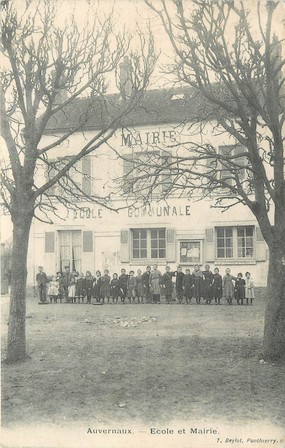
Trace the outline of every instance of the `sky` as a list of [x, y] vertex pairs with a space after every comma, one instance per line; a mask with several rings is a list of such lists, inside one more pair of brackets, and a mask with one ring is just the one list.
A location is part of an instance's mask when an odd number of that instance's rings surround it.
[[[157, 66], [153, 74], [150, 88], [159, 88], [166, 84], [169, 86], [169, 81], [163, 73], [162, 66], [173, 61], [173, 51], [171, 45], [160, 21], [150, 9], [145, 4], [143, 0], [57, 0], [56, 5], [61, 4], [58, 14], [54, 20], [63, 26], [65, 18], [73, 11], [77, 22], [82, 29], [86, 24], [86, 14], [88, 11], [88, 5], [91, 4], [94, 8], [93, 14], [108, 17], [113, 10], [114, 20], [114, 33], [121, 31], [125, 27], [133, 37], [133, 44], [135, 48], [137, 44], [137, 33], [139, 29], [147, 35], [148, 33], [148, 23], [154, 35], [156, 48], [156, 52], [160, 54]], [[10, 226], [4, 225], [2, 237], [2, 241], [6, 239], [10, 234], [11, 230]], [[114, 77], [110, 77], [109, 82], [109, 92], [117, 91]], [[284, 20], [285, 0], [281, 1], [281, 10], [284, 14], [280, 14], [280, 20]], [[244, 0], [249, 7], [255, 6], [257, 0]], [[11, 0], [18, 4], [20, 12], [24, 4], [23, 0]], [[256, 16], [254, 16], [253, 27], [258, 28], [258, 22]], [[282, 26], [281, 22], [276, 24], [276, 29]], [[31, 0], [31, 5], [36, 4], [36, 0]], [[171, 0], [165, 0], [168, 6]], [[156, 4], [159, 5], [159, 0], [155, 0]], [[56, 0], [48, 0], [51, 2]]]
[[[114, 19], [114, 32], [120, 32], [125, 28], [132, 37], [132, 44], [133, 48], [137, 48], [138, 44], [138, 29], [147, 36], [149, 32], [148, 24], [150, 26], [155, 39], [155, 48], [156, 52], [159, 56], [158, 63], [152, 77], [150, 87], [152, 88], [161, 87], [166, 82], [170, 82], [165, 77], [162, 70], [162, 65], [173, 61], [173, 50], [161, 23], [159, 19], [151, 9], [145, 5], [144, 0], [89, 0], [93, 7], [98, 5], [97, 11], [101, 17], [108, 16], [112, 11]], [[63, 0], [62, 11], [73, 11], [75, 15], [77, 23], [83, 27], [85, 24], [85, 13], [88, 9], [88, 0]], [[110, 79], [109, 91], [112, 92], [116, 90], [116, 86], [114, 81]], [[62, 24], [62, 18], [59, 17]]]

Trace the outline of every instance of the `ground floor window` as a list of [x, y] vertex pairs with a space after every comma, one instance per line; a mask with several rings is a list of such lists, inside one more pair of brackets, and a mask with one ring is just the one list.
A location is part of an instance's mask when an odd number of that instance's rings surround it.
[[166, 230], [161, 228], [153, 229], [142, 228], [140, 229], [132, 229], [131, 233], [132, 239], [132, 259], [136, 260], [157, 259], [166, 259]]
[[222, 258], [254, 258], [254, 226], [240, 226], [236, 227], [216, 227], [216, 238], [217, 258], [221, 259]]
[[201, 263], [201, 242], [199, 241], [195, 241], [187, 240], [189, 241], [184, 240], [186, 241], [180, 241], [179, 246], [179, 250], [180, 258], [179, 262], [182, 264], [192, 264]]
[[65, 266], [69, 266], [70, 270], [74, 271], [81, 272], [81, 267], [82, 239], [81, 230], [58, 230], [59, 254], [59, 268], [62, 272]]

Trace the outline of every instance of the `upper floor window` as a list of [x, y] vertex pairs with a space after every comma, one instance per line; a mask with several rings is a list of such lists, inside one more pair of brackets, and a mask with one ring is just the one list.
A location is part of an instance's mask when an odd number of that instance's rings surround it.
[[[86, 156], [72, 166], [67, 173], [67, 176], [63, 176], [57, 183], [51, 187], [50, 192], [52, 194], [70, 198], [74, 195], [78, 197], [92, 194], [91, 171], [91, 156]], [[52, 179], [71, 159], [77, 156], [65, 156], [67, 157], [62, 157], [55, 160], [50, 160], [46, 168], [46, 179]]]
[[232, 186], [236, 184], [235, 176], [237, 176], [239, 181], [242, 182], [247, 178], [247, 174], [248, 160], [245, 154], [247, 149], [241, 145], [224, 145], [219, 147], [219, 153], [222, 157], [220, 160], [219, 167], [220, 179], [226, 182], [227, 184]]
[[171, 153], [168, 151], [161, 150], [163, 151], [153, 151], [135, 152], [125, 155], [123, 161], [123, 189], [124, 193], [134, 195], [153, 197], [166, 193], [171, 187]]

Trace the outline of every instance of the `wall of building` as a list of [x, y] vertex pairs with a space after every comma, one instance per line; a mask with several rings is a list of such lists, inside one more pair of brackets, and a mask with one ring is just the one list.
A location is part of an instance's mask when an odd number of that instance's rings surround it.
[[[51, 225], [35, 222], [32, 230], [31, 241], [31, 252], [29, 258], [29, 281], [32, 282], [36, 266], [43, 265], [46, 272], [50, 275], [60, 269], [60, 231], [80, 231], [81, 236], [80, 243], [80, 270], [84, 272], [89, 269], [94, 275], [96, 269], [102, 270], [107, 268], [112, 272], [118, 272], [124, 266], [127, 270], [140, 268], [145, 269], [145, 265], [157, 263], [162, 271], [168, 263], [173, 270], [178, 264], [182, 264], [184, 270], [190, 267], [191, 271], [196, 263], [202, 265], [209, 262], [212, 269], [217, 266], [222, 274], [227, 267], [230, 267], [233, 274], [250, 271], [255, 280], [257, 286], [265, 286], [268, 263], [268, 256], [266, 244], [261, 238], [259, 230], [253, 217], [246, 207], [238, 206], [223, 213], [216, 209], [211, 208], [211, 201], [192, 202], [182, 198], [154, 204], [150, 209], [144, 207], [136, 209], [123, 210], [118, 213], [96, 206], [84, 205], [77, 211], [69, 213], [64, 222], [58, 221]], [[253, 253], [247, 257], [218, 258], [217, 253], [217, 228], [229, 227], [233, 229], [246, 227], [252, 229]], [[139, 229], [144, 230], [160, 229], [165, 231], [166, 247], [165, 255], [162, 259], [149, 257], [142, 260], [133, 258], [133, 245], [132, 232]], [[79, 271], [79, 265], [74, 267]]]
[[[209, 199], [198, 200], [198, 196], [188, 199], [184, 194], [169, 198], [167, 202], [154, 200], [150, 207], [136, 206], [122, 209], [117, 213], [98, 205], [91, 205], [87, 203], [76, 203], [77, 209], [69, 211], [59, 206], [51, 226], [35, 220], [31, 233], [28, 282], [33, 282], [37, 265], [43, 265], [47, 273], [51, 275], [63, 267], [63, 252], [70, 249], [63, 247], [64, 237], [71, 246], [70, 257], [75, 269], [82, 271], [90, 270], [94, 274], [95, 270], [108, 268], [112, 272], [118, 272], [123, 267], [136, 270], [150, 264], [157, 263], [162, 271], [167, 263], [173, 269], [179, 264], [192, 270], [196, 263], [202, 265], [209, 262], [212, 269], [217, 266], [222, 274], [227, 267], [231, 268], [233, 274], [250, 271], [257, 286], [266, 286], [268, 252], [255, 219], [247, 207], [238, 205], [222, 213], [219, 209], [212, 208], [213, 202]], [[233, 140], [213, 129], [210, 124], [201, 131], [198, 126], [195, 130], [186, 125], [164, 124], [159, 126], [135, 127], [117, 131], [108, 143], [91, 156], [92, 193], [103, 196], [117, 189], [116, 179], [123, 174], [123, 161], [119, 159], [118, 154], [126, 155], [146, 150], [169, 150], [186, 154], [191, 146], [191, 141], [197, 143], [207, 142], [217, 147], [226, 144], [234, 144]], [[95, 134], [93, 130], [73, 136], [59, 148], [54, 149], [50, 156], [52, 158], [74, 155]], [[226, 227], [232, 232], [232, 241], [228, 244], [233, 244], [231, 256], [221, 258], [221, 238], [218, 243], [218, 229]], [[152, 239], [156, 229], [160, 229], [163, 236], [165, 247], [165, 252], [162, 258], [152, 258], [152, 245], [156, 243]], [[143, 244], [134, 241], [136, 230], [138, 238], [145, 239], [147, 247], [147, 256], [143, 258], [134, 258], [135, 244]], [[119, 209], [127, 205], [119, 195], [114, 194], [112, 208]], [[45, 182], [44, 171], [38, 170], [38, 184]], [[54, 136], [46, 136], [44, 144], [49, 144], [54, 140]], [[243, 232], [249, 232], [250, 236], [237, 237]], [[240, 247], [244, 244], [253, 246], [251, 249]], [[133, 198], [129, 198], [128, 204], [133, 204]], [[76, 241], [71, 243], [73, 237]]]

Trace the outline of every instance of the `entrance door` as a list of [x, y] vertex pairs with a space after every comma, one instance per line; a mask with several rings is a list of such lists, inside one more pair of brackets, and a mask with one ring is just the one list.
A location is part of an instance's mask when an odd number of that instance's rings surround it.
[[71, 271], [81, 272], [81, 264], [82, 242], [81, 230], [61, 230], [58, 232], [59, 250], [59, 266], [61, 271], [63, 271], [65, 266], [69, 266]]

